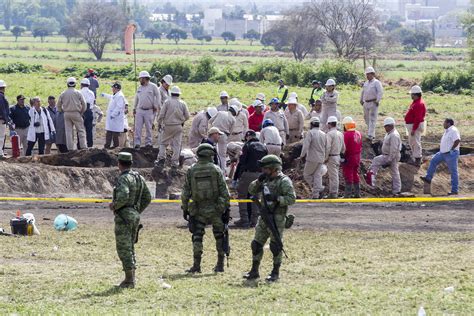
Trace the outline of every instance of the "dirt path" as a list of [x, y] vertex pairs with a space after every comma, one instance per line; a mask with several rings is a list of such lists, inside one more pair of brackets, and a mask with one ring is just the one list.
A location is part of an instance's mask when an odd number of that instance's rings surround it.
[[[444, 232], [474, 232], [474, 202], [452, 202], [446, 203], [421, 204], [417, 203], [401, 204], [309, 204], [298, 204], [290, 209], [297, 217], [294, 229], [317, 230], [388, 231], [406, 232], [404, 231], [427, 232], [435, 231]], [[106, 204], [82, 204], [42, 202], [0, 202], [0, 227], [5, 227], [9, 231], [9, 221], [14, 215], [17, 208], [24, 212], [31, 212], [35, 215], [39, 225], [52, 225], [55, 216], [61, 213], [65, 213], [76, 218], [80, 225], [94, 225], [105, 226], [112, 225], [113, 218]], [[142, 220], [146, 227], [182, 227], [185, 223], [181, 216], [179, 205], [175, 204], [152, 204], [143, 215]], [[232, 214], [234, 218], [238, 219], [237, 206], [232, 205]]]

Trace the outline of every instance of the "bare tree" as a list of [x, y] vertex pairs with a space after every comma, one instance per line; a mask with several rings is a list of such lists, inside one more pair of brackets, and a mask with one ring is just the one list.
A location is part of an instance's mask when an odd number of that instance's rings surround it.
[[340, 0], [336, 1], [328, 0], [312, 0], [307, 9], [315, 24], [319, 25], [321, 31], [329, 40], [334, 46], [338, 57], [354, 60], [362, 56], [367, 53], [368, 42], [367, 34], [376, 26], [377, 20], [376, 14], [371, 0]]
[[91, 51], [95, 56], [97, 60], [101, 60], [106, 45], [117, 41], [123, 33], [127, 22], [124, 13], [118, 6], [98, 0], [87, 0], [79, 3], [71, 17], [71, 23], [76, 30], [78, 35], [82, 41], [86, 43]]

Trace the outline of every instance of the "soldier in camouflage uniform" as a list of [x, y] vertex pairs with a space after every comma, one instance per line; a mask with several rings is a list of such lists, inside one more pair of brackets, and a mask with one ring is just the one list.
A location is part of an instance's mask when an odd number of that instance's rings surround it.
[[[255, 197], [260, 196], [262, 205], [268, 205], [270, 217], [274, 217], [274, 223], [279, 233], [279, 237], [282, 238], [284, 229], [290, 227], [294, 218], [292, 215], [287, 216], [288, 206], [295, 203], [296, 196], [292, 182], [289, 177], [282, 173], [282, 163], [279, 157], [272, 155], [267, 155], [259, 161], [263, 172], [258, 179], [252, 182], [249, 187], [249, 193]], [[251, 244], [253, 258], [252, 269], [243, 277], [250, 280], [259, 278], [259, 268], [263, 255], [263, 248], [269, 237], [270, 239], [270, 249], [273, 255], [273, 270], [266, 280], [270, 282], [278, 281], [279, 277], [279, 271], [282, 260], [282, 250], [277, 245], [277, 239], [260, 215], [255, 231], [255, 237]]]
[[151, 195], [143, 177], [136, 172], [131, 170], [132, 160], [132, 154], [125, 152], [118, 153], [118, 166], [121, 173], [114, 188], [113, 195], [113, 200], [109, 207], [114, 213], [116, 246], [118, 255], [122, 263], [123, 269], [125, 273], [125, 278], [119, 285], [120, 288], [134, 288], [135, 284], [135, 273], [136, 265], [134, 245], [137, 236], [140, 219], [140, 215], [151, 202]]
[[221, 169], [213, 163], [213, 158], [215, 154], [215, 148], [208, 144], [200, 144], [197, 150], [198, 162], [189, 169], [186, 176], [182, 196], [182, 204], [183, 216], [185, 220], [189, 221], [189, 229], [192, 235], [194, 263], [192, 267], [185, 272], [192, 273], [201, 273], [201, 259], [203, 251], [203, 237], [205, 233], [205, 228], [207, 224], [212, 224], [218, 257], [217, 263], [214, 269], [215, 272], [224, 272], [224, 223], [227, 219], [230, 202], [229, 192], [223, 175]]

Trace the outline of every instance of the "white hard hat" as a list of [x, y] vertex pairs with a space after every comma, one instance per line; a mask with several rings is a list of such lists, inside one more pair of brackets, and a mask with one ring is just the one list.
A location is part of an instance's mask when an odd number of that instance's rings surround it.
[[179, 87], [178, 86], [174, 86], [170, 89], [170, 93], [172, 94], [176, 94], [180, 95], [181, 93], [181, 91]]
[[331, 79], [328, 79], [325, 85], [326, 86], [335, 86], [336, 84], [335, 80]]
[[218, 114], [218, 110], [214, 107], [208, 107], [206, 112], [208, 113], [211, 118], [212, 118]]
[[294, 97], [290, 97], [287, 103], [290, 104], [297, 104], [298, 102], [296, 98]]
[[389, 125], [395, 125], [395, 120], [391, 117], [387, 117], [386, 119], [385, 117], [383, 124], [384, 126]]
[[237, 114], [239, 111], [238, 107], [235, 105], [231, 105], [230, 104], [229, 109], [233, 109], [233, 111]]
[[168, 74], [169, 75], [165, 75], [163, 78], [163, 81], [169, 85], [172, 85], [173, 81], [173, 77], [172, 76]]
[[0, 88], [6, 87], [7, 86], [4, 80], [0, 80]]
[[225, 91], [221, 91], [220, 94], [220, 98], [227, 97], [229, 97], [229, 94]]
[[410, 92], [410, 94], [415, 94], [422, 93], [422, 90], [420, 86], [418, 85], [413, 85], [415, 86], [411, 87]]
[[344, 124], [355, 123], [355, 122], [352, 117], [349, 116], [345, 117], [342, 121], [343, 126]]
[[327, 120], [327, 123], [337, 123], [338, 121], [336, 116], [329, 116]]
[[141, 71], [139, 74], [139, 78], [149, 78], [151, 77], [148, 71]]
[[66, 82], [68, 83], [66, 84], [75, 84], [76, 82], [76, 78], [72, 77], [69, 77]]
[[88, 85], [89, 87], [90, 83], [90, 80], [87, 78], [83, 78], [85, 79], [82, 79], [80, 83], [84, 85]]
[[263, 93], [257, 93], [256, 98], [257, 99], [261, 100], [262, 101], [266, 100], [265, 99], [265, 94]]
[[375, 73], [375, 69], [372, 67], [367, 67], [365, 71], [365, 74], [374, 73]]
[[252, 105], [255, 107], [264, 107], [264, 103], [259, 100], [258, 100]]
[[238, 108], [239, 112], [242, 108], [242, 104], [237, 98], [233, 98], [229, 101], [229, 105], [234, 105]]
[[297, 98], [298, 96], [296, 92], [292, 92], [289, 94], [289, 98]]
[[320, 118], [316, 116], [317, 117], [313, 117], [310, 119], [310, 123], [320, 123]]

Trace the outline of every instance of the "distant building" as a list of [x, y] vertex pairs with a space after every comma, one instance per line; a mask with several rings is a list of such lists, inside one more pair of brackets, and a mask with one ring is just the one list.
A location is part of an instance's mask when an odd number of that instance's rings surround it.
[[216, 20], [221, 20], [223, 16], [223, 10], [221, 9], [206, 9], [204, 12], [204, 17], [201, 21], [201, 25], [203, 26], [205, 32], [210, 35], [214, 35], [215, 33], [216, 24]]
[[235, 34], [237, 38], [243, 38], [243, 35], [250, 30], [254, 30], [259, 32], [260, 28], [260, 21], [256, 20], [238, 19], [219, 19], [215, 21], [215, 27], [214, 32], [212, 35], [216, 36], [220, 36], [224, 32], [231, 32]]

